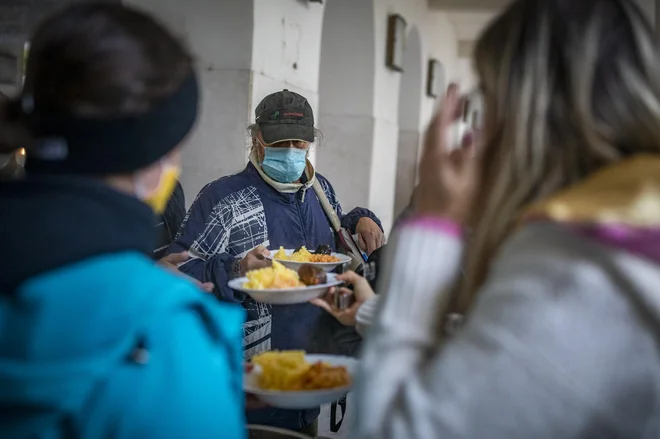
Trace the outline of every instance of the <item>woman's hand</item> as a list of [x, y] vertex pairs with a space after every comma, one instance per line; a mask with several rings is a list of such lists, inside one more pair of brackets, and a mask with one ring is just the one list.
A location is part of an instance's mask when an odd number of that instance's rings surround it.
[[424, 142], [424, 148], [420, 162], [419, 171], [419, 184], [415, 191], [414, 202], [414, 210], [417, 215], [442, 217], [450, 219], [461, 224], [465, 222], [471, 211], [477, 185], [477, 170], [474, 149], [474, 133], [468, 134], [463, 140], [461, 147], [451, 150], [455, 145], [448, 144], [450, 137], [450, 131], [455, 121], [461, 117], [463, 105], [457, 86], [452, 84], [449, 88], [446, 97], [427, 130]]
[[184, 274], [179, 271], [178, 266], [183, 263], [190, 259], [190, 257], [187, 251], [184, 251], [179, 253], [173, 253], [166, 256], [159, 260], [160, 265], [167, 269], [180, 275], [184, 276], [193, 282], [204, 291], [209, 293], [213, 292], [214, 287], [213, 283], [208, 282], [206, 283], [202, 283], [198, 280]]
[[371, 255], [375, 250], [383, 246], [385, 242], [384, 233], [375, 221], [367, 217], [361, 217], [358, 221], [355, 231], [358, 236], [360, 248], [368, 254], [366, 255]]
[[333, 298], [335, 294], [347, 294], [352, 292], [345, 288], [336, 288], [330, 289], [324, 297], [313, 299], [311, 303], [323, 309], [329, 313], [345, 326], [355, 326], [357, 313], [361, 304], [375, 296], [374, 292], [366, 279], [353, 272], [346, 272], [336, 278], [354, 287], [353, 293], [356, 300], [348, 309], [340, 310], [335, 307]]
[[271, 266], [271, 261], [265, 258], [271, 254], [263, 245], [259, 245], [247, 254], [240, 262], [240, 271], [242, 276], [245, 276], [246, 273], [253, 270], [264, 268]]

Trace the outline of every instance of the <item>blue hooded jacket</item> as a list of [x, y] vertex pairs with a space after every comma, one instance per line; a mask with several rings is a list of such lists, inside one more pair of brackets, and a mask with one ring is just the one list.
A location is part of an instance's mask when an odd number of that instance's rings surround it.
[[51, 178], [0, 184], [1, 222], [0, 237], [5, 255], [0, 276], [0, 424], [1, 438], [180, 438], [184, 437], [244, 439], [245, 434], [241, 330], [245, 312], [238, 307], [222, 303], [203, 293], [187, 279], [159, 268], [149, 257], [154, 245], [153, 212], [138, 200], [120, 194], [94, 181]]
[[[203, 282], [214, 282], [216, 295], [222, 300], [242, 304], [248, 314], [243, 333], [244, 356], [246, 360], [257, 354], [271, 350], [303, 349], [309, 352], [320, 352], [315, 335], [323, 321], [324, 311], [310, 304], [275, 306], [256, 302], [244, 294], [230, 289], [226, 282], [238, 275], [237, 262], [250, 251], [261, 244], [272, 251], [282, 247], [292, 249], [303, 245], [313, 249], [322, 244], [335, 248], [335, 233], [312, 187], [313, 180], [317, 178], [330, 203], [336, 211], [344, 227], [354, 233], [360, 217], [369, 217], [380, 225], [376, 216], [367, 209], [357, 208], [344, 215], [331, 184], [309, 165], [300, 185], [281, 185], [272, 181], [251, 162], [241, 173], [214, 181], [203, 188], [190, 208], [179, 235], [168, 251], [173, 253], [187, 250], [195, 258], [181, 266], [180, 270]], [[248, 412], [248, 422], [292, 429], [304, 428], [318, 416], [318, 410], [302, 412], [284, 410], [267, 409]]]

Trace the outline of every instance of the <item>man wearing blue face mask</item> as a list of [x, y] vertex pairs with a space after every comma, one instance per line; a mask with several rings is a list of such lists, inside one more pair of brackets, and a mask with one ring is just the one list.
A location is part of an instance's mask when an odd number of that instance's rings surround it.
[[[213, 282], [215, 295], [222, 300], [242, 303], [248, 315], [244, 330], [245, 359], [272, 349], [302, 349], [313, 351], [321, 349], [315, 341], [315, 333], [323, 316], [322, 311], [310, 304], [275, 306], [257, 303], [243, 293], [232, 291], [227, 284], [228, 280], [269, 264], [263, 257], [269, 249], [306, 247], [313, 249], [320, 245], [328, 245], [336, 249], [336, 236], [318, 197], [326, 198], [341, 221], [342, 227], [357, 235], [364, 250], [369, 254], [384, 244], [384, 237], [378, 218], [367, 209], [357, 208], [347, 214], [343, 213], [332, 186], [324, 177], [317, 173], [307, 158], [310, 146], [315, 140], [314, 117], [309, 103], [301, 95], [285, 90], [268, 96], [256, 107], [256, 124], [250, 127], [252, 146], [249, 165], [241, 173], [212, 182], [202, 190], [190, 209], [179, 236], [169, 249], [170, 254], [188, 250], [191, 259], [179, 267], [181, 271], [203, 282]], [[311, 433], [319, 410], [298, 411], [263, 409], [248, 412], [248, 423], [269, 425]], [[315, 193], [314, 185], [322, 189], [322, 195]]]

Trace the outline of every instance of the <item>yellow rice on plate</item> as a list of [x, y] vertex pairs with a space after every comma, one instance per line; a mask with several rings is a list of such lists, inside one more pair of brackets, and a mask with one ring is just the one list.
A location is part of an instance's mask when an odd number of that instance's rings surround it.
[[248, 272], [246, 276], [248, 280], [243, 284], [244, 288], [255, 290], [293, 288], [306, 286], [300, 280], [297, 272], [286, 267], [276, 261], [272, 261], [272, 266]]
[[328, 389], [347, 386], [351, 383], [351, 376], [345, 366], [335, 366], [322, 362], [308, 363], [305, 357], [305, 352], [300, 350], [292, 351], [271, 351], [260, 354], [252, 358], [252, 363], [261, 367], [261, 372], [258, 377], [258, 384], [261, 389], [267, 390], [290, 391], [298, 391]]
[[340, 262], [340, 259], [335, 256], [330, 255], [314, 254], [309, 252], [307, 248], [303, 246], [300, 250], [289, 255], [287, 255], [285, 250], [282, 246], [273, 256], [273, 260], [279, 260], [295, 262], [318, 263], [327, 263]]

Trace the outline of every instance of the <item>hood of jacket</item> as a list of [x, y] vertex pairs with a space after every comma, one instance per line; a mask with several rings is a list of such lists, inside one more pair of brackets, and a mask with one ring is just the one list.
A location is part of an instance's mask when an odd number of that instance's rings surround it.
[[610, 166], [596, 173], [585, 180], [530, 207], [523, 216], [523, 222], [550, 221], [575, 234], [619, 251], [602, 253], [597, 256], [614, 282], [621, 284], [622, 290], [627, 291], [643, 312], [653, 321], [660, 333], [660, 295], [657, 288], [660, 283], [660, 157], [649, 155], [639, 155]]
[[4, 248], [3, 269], [0, 273], [0, 292], [10, 291], [22, 282], [36, 275], [95, 256], [126, 251], [134, 251], [148, 255], [152, 252], [155, 245], [155, 215], [149, 207], [134, 197], [116, 191], [99, 181], [73, 177], [33, 177], [12, 181], [6, 181], [0, 184], [0, 225], [0, 240]]
[[37, 432], [41, 435], [50, 428], [65, 429], [60, 423], [64, 415], [81, 411], [95, 385], [114, 368], [118, 367], [140, 343], [141, 328], [165, 310], [201, 300], [189, 283], [157, 268], [148, 257], [153, 248], [154, 216], [150, 208], [134, 198], [117, 192], [98, 182], [81, 179], [41, 178], [0, 184], [1, 224], [0, 232], [4, 253], [0, 283], [0, 324], [3, 330], [0, 342], [0, 404], [5, 415], [0, 420], [0, 429], [10, 437], [30, 437]]
[[585, 180], [554, 195], [532, 206], [525, 212], [524, 221], [549, 220], [567, 226], [577, 233], [588, 236], [608, 245], [618, 247], [660, 264], [660, 157], [649, 155], [639, 155], [610, 166], [594, 174]]

